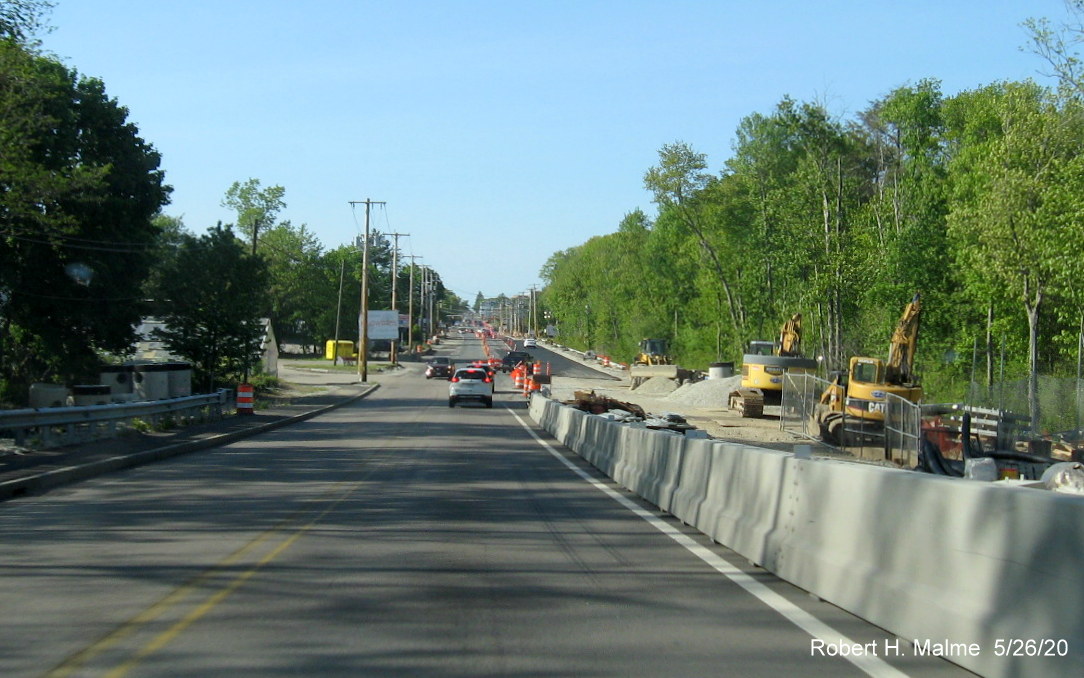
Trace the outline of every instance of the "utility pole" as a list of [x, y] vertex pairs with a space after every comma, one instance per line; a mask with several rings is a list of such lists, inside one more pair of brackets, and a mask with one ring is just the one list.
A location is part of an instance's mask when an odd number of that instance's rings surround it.
[[409, 255], [411, 259], [411, 265], [409, 281], [408, 296], [408, 344], [409, 350], [413, 350], [414, 290], [414, 277], [416, 266], [416, 260], [424, 257], [416, 255]]
[[336, 313], [335, 329], [333, 355], [333, 365], [338, 365], [338, 359], [340, 322], [342, 299], [342, 292], [344, 279], [345, 265], [345, 257], [341, 261], [340, 278], [338, 292], [338, 297]]
[[364, 233], [361, 290], [360, 333], [359, 341], [358, 372], [363, 383], [367, 382], [368, 320], [368, 274], [370, 227], [370, 209], [373, 204], [383, 205], [387, 202], [367, 200], [363, 201], [348, 201], [353, 208], [358, 204], [364, 204], [366, 208]]
[[391, 233], [394, 238], [392, 269], [391, 298], [391, 308], [395, 312], [396, 320], [396, 339], [391, 342], [390, 360], [393, 366], [398, 365], [397, 359], [399, 339], [398, 330], [397, 285], [398, 255], [398, 239], [402, 236], [408, 236], [411, 234]]
[[538, 322], [537, 314], [536, 285], [532, 285], [530, 288], [530, 311], [529, 315], [530, 319], [530, 328], [529, 332], [531, 336], [537, 337], [537, 320]]
[[430, 284], [429, 295], [429, 310], [430, 336], [435, 336], [436, 324], [437, 319], [435, 313], [435, 284], [436, 286], [434, 271], [430, 270], [429, 275]]
[[429, 284], [430, 286], [430, 272], [427, 266], [422, 266], [422, 283], [420, 293], [420, 300], [422, 308], [422, 328], [427, 341], [431, 337], [431, 318], [429, 314], [428, 294], [430, 293]]

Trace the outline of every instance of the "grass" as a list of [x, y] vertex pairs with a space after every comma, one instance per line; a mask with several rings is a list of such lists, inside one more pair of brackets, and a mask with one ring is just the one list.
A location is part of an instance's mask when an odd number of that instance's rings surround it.
[[[307, 358], [301, 359], [293, 358], [288, 360], [284, 360], [280, 359], [280, 363], [296, 369], [317, 369], [343, 373], [358, 374], [358, 367], [356, 363], [348, 365], [334, 365], [333, 361], [321, 358]], [[369, 371], [376, 372], [385, 370], [391, 367], [391, 363], [383, 361], [378, 362], [370, 360], [368, 364]]]

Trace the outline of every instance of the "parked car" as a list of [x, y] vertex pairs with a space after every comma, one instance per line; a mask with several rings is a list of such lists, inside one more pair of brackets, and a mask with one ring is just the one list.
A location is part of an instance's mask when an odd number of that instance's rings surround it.
[[439, 356], [433, 358], [429, 363], [425, 372], [426, 379], [435, 378], [439, 378], [448, 379], [452, 377], [455, 370], [455, 364], [447, 357]]
[[488, 408], [493, 408], [493, 380], [487, 371], [481, 368], [471, 367], [457, 369], [450, 380], [449, 389], [449, 407], [455, 407], [460, 401], [478, 401]]
[[503, 372], [509, 372], [517, 365], [521, 362], [532, 363], [534, 358], [528, 353], [524, 351], [511, 351], [503, 357], [501, 368]]
[[538, 348], [537, 340], [534, 338], [525, 338], [522, 343], [524, 348]]

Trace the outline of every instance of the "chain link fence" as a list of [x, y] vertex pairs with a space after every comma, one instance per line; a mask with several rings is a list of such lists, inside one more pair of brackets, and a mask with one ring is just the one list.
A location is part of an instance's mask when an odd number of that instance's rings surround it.
[[817, 406], [821, 395], [831, 382], [806, 373], [794, 373], [788, 372], [783, 375], [783, 388], [780, 415], [780, 426], [781, 430], [800, 436], [817, 440], [821, 440], [821, 431], [816, 419]]
[[969, 414], [971, 450], [976, 454], [1001, 453], [1078, 458], [1084, 448], [1084, 433], [1080, 430], [1084, 417], [1084, 381], [1071, 378], [1039, 377], [1040, 430], [1031, 431], [1026, 379], [1003, 381], [988, 389], [972, 385], [971, 403], [915, 404], [897, 395], [887, 394], [885, 422], [870, 422], [836, 414], [831, 428], [821, 423], [826, 405], [821, 404], [821, 397], [832, 383], [827, 380], [804, 373], [784, 374], [780, 426], [782, 430], [800, 436], [832, 443], [853, 456], [868, 460], [887, 461], [904, 468], [915, 468], [923, 464], [922, 450], [935, 446], [944, 459], [962, 462], [965, 457], [963, 434], [963, 416]]
[[[888, 459], [905, 468], [913, 468], [919, 465], [924, 429], [929, 427], [928, 419], [933, 408], [916, 404], [895, 394], [886, 394], [885, 441], [885, 452]], [[933, 407], [939, 411], [943, 406], [937, 405]]]
[[842, 412], [828, 413], [828, 405], [821, 403], [822, 396], [831, 385], [830, 381], [805, 373], [788, 373], [784, 375], [780, 425], [783, 431], [823, 442], [838, 448], [857, 458], [878, 461], [885, 460], [885, 431], [883, 423], [878, 421], [871, 422], [852, 417], [843, 417]]
[[[1038, 429], [1034, 432], [1039, 435], [1067, 435], [1073, 432], [1079, 432], [1084, 424], [1084, 379], [1038, 375]], [[968, 392], [967, 404], [971, 406], [1013, 413], [1030, 419], [1030, 408], [1028, 400], [1028, 378], [1022, 377], [1013, 379], [1003, 379], [988, 387], [982, 384], [972, 383]]]

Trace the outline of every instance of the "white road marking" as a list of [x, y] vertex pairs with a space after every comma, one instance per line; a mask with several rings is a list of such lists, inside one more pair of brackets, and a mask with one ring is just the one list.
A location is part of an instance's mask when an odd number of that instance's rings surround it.
[[[670, 538], [763, 603], [815, 638], [827, 644], [837, 644], [853, 647], [859, 644], [836, 631], [830, 626], [784, 598], [724, 559], [598, 480], [594, 478], [570, 461], [543, 439], [514, 411], [508, 410], [537, 443], [577, 475]], [[908, 674], [897, 669], [878, 657], [867, 655], [850, 655], [842, 657], [870, 676], [877, 678], [907, 678]], [[907, 641], [901, 641], [903, 647]]]

